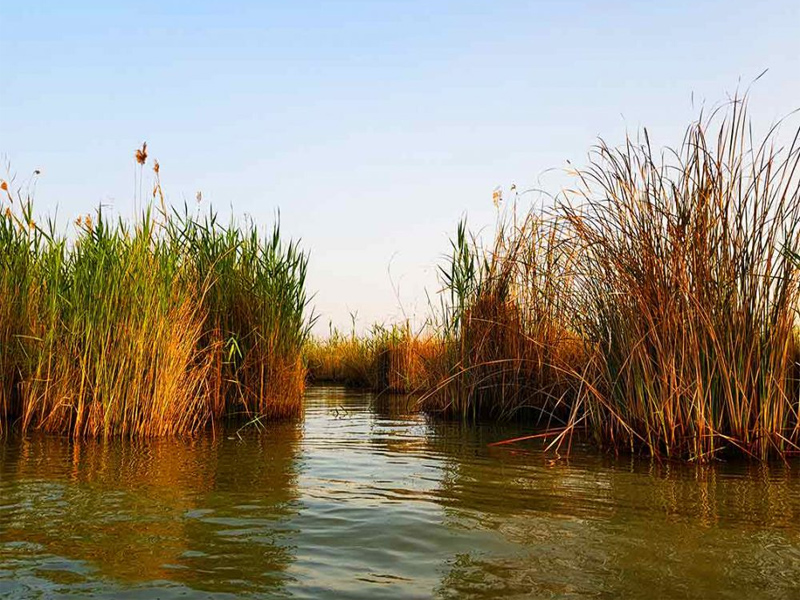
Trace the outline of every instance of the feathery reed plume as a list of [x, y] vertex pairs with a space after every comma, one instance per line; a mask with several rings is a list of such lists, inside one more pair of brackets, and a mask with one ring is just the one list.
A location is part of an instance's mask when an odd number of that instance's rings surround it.
[[147, 151], [147, 143], [143, 141], [142, 148], [135, 150], [135, 156], [136, 162], [140, 165], [144, 165], [146, 162], [148, 156]]

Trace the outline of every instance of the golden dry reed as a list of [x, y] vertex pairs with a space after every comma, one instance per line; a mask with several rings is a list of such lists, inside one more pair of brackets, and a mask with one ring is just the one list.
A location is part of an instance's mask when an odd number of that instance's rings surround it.
[[317, 383], [341, 383], [352, 387], [369, 389], [381, 392], [412, 393], [429, 389], [435, 384], [441, 372], [442, 342], [432, 334], [412, 332], [409, 323], [387, 327], [376, 325], [363, 335], [357, 335], [355, 325], [348, 335], [332, 327], [328, 339], [310, 339], [304, 349], [310, 380]]
[[762, 138], [755, 139], [743, 99], [735, 99], [726, 110], [720, 110], [690, 126], [680, 147], [672, 151], [655, 152], [645, 131], [641, 143], [629, 142], [616, 150], [600, 144], [589, 167], [577, 173], [578, 185], [563, 209], [581, 258], [572, 295], [577, 323], [592, 351], [592, 370], [582, 382], [581, 408], [588, 428], [606, 443], [643, 447], [654, 454], [703, 460], [729, 449], [760, 458], [797, 452], [800, 439], [798, 371], [798, 296], [800, 213], [798, 132], [782, 147], [775, 126]]
[[459, 224], [450, 263], [441, 269], [441, 276], [448, 294], [444, 297], [435, 322], [443, 337], [447, 373], [422, 399], [423, 405], [431, 411], [467, 418], [523, 418], [551, 427], [565, 424], [572, 406], [572, 383], [568, 375], [585, 360], [581, 338], [569, 328], [567, 313], [574, 258], [571, 248], [560, 241], [557, 222], [533, 213], [518, 221], [514, 212], [499, 221], [493, 245], [485, 250], [468, 235], [465, 222]]
[[421, 399], [425, 409], [470, 418], [532, 416], [560, 448], [579, 432], [612, 449], [642, 451], [652, 455], [705, 461], [729, 452], [764, 459], [800, 451], [798, 307], [800, 204], [797, 133], [781, 145], [778, 126], [755, 138], [742, 97], [729, 104], [692, 124], [677, 149], [654, 150], [645, 130], [640, 141], [630, 139], [619, 149], [600, 143], [586, 168], [573, 172], [575, 186], [559, 195], [547, 213], [533, 210], [520, 220], [515, 211], [500, 221], [494, 245], [483, 249], [462, 224], [454, 241], [452, 259], [442, 274], [447, 292], [437, 317], [450, 372]]
[[24, 432], [35, 429], [77, 437], [96, 436], [142, 437], [196, 432], [224, 417], [248, 419], [297, 415], [301, 408], [306, 373], [301, 354], [310, 326], [305, 288], [307, 258], [295, 243], [283, 243], [277, 224], [269, 235], [262, 237], [252, 223], [220, 225], [213, 210], [203, 217], [184, 212], [146, 209], [133, 224], [109, 220], [103, 212], [77, 220], [74, 237], [58, 236], [52, 223], [43, 227], [33, 222], [31, 198], [12, 194], [7, 181], [2, 183], [3, 203], [0, 219], [0, 428], [16, 425]]

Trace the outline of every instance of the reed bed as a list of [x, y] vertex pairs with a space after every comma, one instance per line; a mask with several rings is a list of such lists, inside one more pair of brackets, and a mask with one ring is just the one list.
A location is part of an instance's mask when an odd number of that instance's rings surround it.
[[52, 223], [44, 228], [33, 223], [31, 201], [7, 194], [0, 219], [0, 422], [4, 428], [15, 423], [23, 432], [34, 429], [78, 437], [116, 436], [141, 437], [193, 433], [223, 418], [269, 418], [296, 415], [300, 411], [306, 376], [301, 353], [309, 329], [308, 302], [305, 293], [306, 256], [295, 243], [282, 243], [278, 224], [268, 236], [260, 236], [253, 223], [220, 225], [213, 210], [203, 217], [176, 212], [145, 210], [134, 223], [108, 219], [103, 212], [77, 220], [75, 237], [58, 236]]
[[[284, 417], [299, 412], [306, 378], [393, 392], [422, 392], [418, 404], [430, 413], [467, 419], [526, 419], [542, 428], [532, 435], [552, 438], [551, 447], [561, 448], [576, 435], [588, 436], [607, 448], [703, 462], [731, 452], [761, 459], [800, 453], [800, 168], [800, 131], [784, 143], [778, 125], [757, 137], [747, 115], [746, 98], [739, 98], [690, 125], [677, 148], [654, 149], [646, 132], [616, 148], [600, 142], [585, 167], [572, 172], [574, 185], [557, 196], [548, 211], [511, 208], [501, 214], [492, 241], [485, 246], [460, 222], [448, 261], [441, 270], [441, 302], [420, 334], [406, 325], [374, 326], [365, 336], [333, 330], [327, 340], [312, 339], [305, 286], [307, 258], [295, 243], [283, 243], [279, 227], [262, 237], [252, 223], [221, 225], [212, 211], [206, 217], [162, 208], [145, 210], [135, 222], [109, 221], [102, 212], [79, 221], [74, 240], [34, 223], [30, 199], [13, 198], [4, 181], [0, 220], [0, 425], [86, 436], [149, 436], [193, 432], [223, 418]], [[147, 160], [144, 146], [136, 160]]]
[[654, 150], [646, 131], [617, 149], [602, 143], [592, 153], [588, 167], [573, 172], [575, 185], [558, 196], [549, 211], [500, 219], [493, 245], [484, 249], [460, 226], [442, 279], [447, 293], [437, 318], [445, 339], [448, 374], [422, 398], [426, 410], [469, 418], [532, 415], [559, 448], [575, 434], [588, 435], [606, 447], [702, 461], [730, 452], [762, 459], [800, 451], [798, 294], [800, 210], [798, 135], [781, 146], [777, 125], [757, 139], [747, 116], [745, 99], [738, 99], [692, 124], [677, 149]]
[[583, 405], [587, 426], [604, 443], [642, 447], [652, 454], [703, 460], [727, 449], [762, 458], [798, 451], [798, 356], [798, 246], [800, 231], [800, 195], [798, 134], [781, 147], [774, 127], [761, 139], [754, 138], [744, 102], [737, 98], [727, 110], [720, 110], [690, 126], [679, 148], [659, 153], [653, 150], [645, 131], [641, 144], [629, 140], [622, 148], [597, 147], [589, 167], [577, 173], [578, 185], [563, 208], [581, 256], [573, 298], [577, 319], [593, 354], [593, 373], [584, 388]]

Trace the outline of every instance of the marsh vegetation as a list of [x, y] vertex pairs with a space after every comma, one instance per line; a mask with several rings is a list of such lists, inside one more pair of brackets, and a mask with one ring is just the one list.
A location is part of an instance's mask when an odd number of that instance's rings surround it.
[[[500, 214], [493, 242], [484, 244], [461, 222], [441, 276], [445, 291], [429, 322], [428, 374], [416, 379], [431, 383], [420, 397], [421, 406], [430, 412], [465, 418], [524, 419], [540, 427], [551, 448], [566, 451], [576, 434], [611, 449], [704, 461], [729, 452], [760, 459], [795, 454], [800, 448], [798, 345], [800, 203], [797, 134], [782, 146], [777, 124], [758, 139], [748, 118], [745, 99], [739, 98], [690, 125], [677, 148], [654, 148], [646, 131], [617, 148], [601, 143], [592, 151], [588, 165], [571, 173], [574, 186], [553, 197], [549, 209], [525, 211], [517, 202]], [[369, 347], [372, 337], [359, 343]]]
[[[800, 152], [797, 135], [785, 138], [777, 124], [757, 138], [747, 115], [746, 97], [737, 99], [691, 124], [678, 147], [658, 149], [645, 131], [616, 148], [601, 142], [592, 152], [587, 166], [571, 171], [572, 186], [551, 197], [546, 209], [524, 207], [522, 195], [500, 210], [492, 239], [474, 235], [464, 221], [459, 223], [448, 260], [440, 268], [442, 289], [425, 325], [416, 330], [408, 323], [375, 327], [364, 335], [332, 329], [325, 340], [309, 336], [313, 319], [306, 290], [307, 256], [295, 242], [283, 240], [278, 223], [265, 235], [250, 221], [221, 224], [214, 210], [203, 213], [165, 207], [157, 162], [151, 203], [131, 223], [100, 211], [76, 220], [73, 235], [61, 235], [52, 221], [36, 224], [31, 199], [2, 183], [3, 201], [0, 219], [0, 426], [84, 436], [147, 436], [192, 433], [231, 417], [257, 422], [299, 414], [306, 381], [336, 382], [374, 390], [416, 394], [419, 406], [431, 414], [464, 419], [523, 420], [556, 451], [567, 452], [576, 435], [610, 449], [703, 461], [731, 452], [762, 459], [800, 452], [798, 319], [800, 260]], [[135, 157], [142, 167], [148, 158], [144, 145]]]
[[36, 224], [30, 199], [12, 195], [6, 184], [0, 224], [0, 427], [15, 425], [24, 432], [34, 429], [73, 436], [145, 436], [194, 433], [224, 418], [265, 418], [299, 415], [306, 378], [301, 353], [310, 325], [305, 287], [307, 257], [296, 243], [283, 241], [277, 223], [268, 235], [260, 234], [253, 222], [220, 224], [214, 211], [201, 215], [148, 207], [134, 222], [108, 218], [103, 211], [77, 219], [73, 236], [60, 235], [53, 222]]

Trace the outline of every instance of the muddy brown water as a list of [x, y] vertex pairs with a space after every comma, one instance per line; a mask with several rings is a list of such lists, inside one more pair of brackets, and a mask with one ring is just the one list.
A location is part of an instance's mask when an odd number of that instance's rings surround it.
[[0, 597], [205, 598], [251, 597], [347, 598], [800, 598], [800, 464], [659, 465], [650, 461], [616, 458], [578, 447], [567, 461], [544, 454], [535, 443], [491, 448], [488, 443], [526, 433], [521, 427], [433, 422], [408, 409], [405, 397], [383, 398], [333, 387], [316, 387], [308, 391], [304, 419], [271, 425], [260, 431], [226, 431], [190, 440], [119, 441], [74, 443], [59, 437], [8, 438], [0, 442]]

